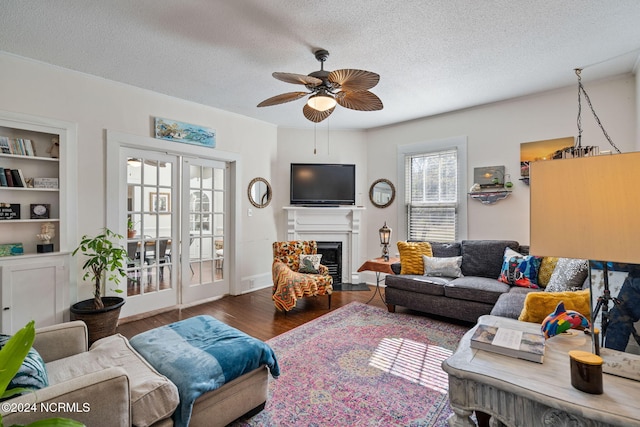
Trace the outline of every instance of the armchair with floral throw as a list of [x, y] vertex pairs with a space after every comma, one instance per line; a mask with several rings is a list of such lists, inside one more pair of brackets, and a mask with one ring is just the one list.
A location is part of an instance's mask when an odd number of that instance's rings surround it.
[[[286, 241], [286, 242], [273, 242], [273, 251], [274, 259], [272, 267], [273, 283], [273, 299], [276, 309], [287, 312], [296, 306], [297, 299], [307, 296], [328, 295], [328, 302], [330, 310], [333, 278], [328, 273], [328, 268], [318, 262], [315, 266], [313, 257], [307, 255], [317, 255], [317, 241]], [[305, 255], [304, 259], [301, 264], [301, 255]]]

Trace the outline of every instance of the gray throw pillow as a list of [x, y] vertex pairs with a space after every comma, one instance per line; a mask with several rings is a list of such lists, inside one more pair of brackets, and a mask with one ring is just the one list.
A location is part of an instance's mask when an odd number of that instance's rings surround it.
[[550, 292], [560, 292], [581, 289], [588, 275], [588, 261], [582, 259], [560, 258], [557, 263], [545, 291]]
[[463, 277], [461, 270], [462, 256], [452, 257], [430, 257], [423, 255], [424, 272], [424, 276], [449, 277], [455, 278], [459, 277]]

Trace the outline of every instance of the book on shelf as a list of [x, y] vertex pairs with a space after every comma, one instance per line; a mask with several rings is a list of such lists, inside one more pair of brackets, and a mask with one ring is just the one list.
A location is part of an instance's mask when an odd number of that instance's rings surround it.
[[4, 186], [4, 187], [8, 186], [4, 170], [5, 170], [4, 168], [0, 167], [0, 186]]
[[19, 177], [20, 180], [22, 184], [22, 187], [27, 187], [27, 182], [25, 178], [21, 169], [17, 169], [17, 170]]
[[35, 152], [32, 142], [30, 139], [24, 139], [23, 142], [24, 140], [25, 151], [27, 156], [34, 156], [36, 155]]
[[8, 137], [4, 136], [0, 136], [0, 153], [5, 154], [11, 154], [11, 151]]
[[21, 177], [21, 172], [17, 169], [11, 169], [11, 173], [14, 186], [15, 187], [25, 187], [25, 184]]
[[13, 177], [12, 176], [11, 169], [6, 168], [4, 169], [5, 177], [7, 182], [7, 186], [12, 187], [14, 187]]
[[542, 332], [536, 333], [526, 332], [504, 327], [499, 327], [480, 324], [477, 328], [470, 341], [470, 347], [530, 361], [539, 363], [543, 363], [545, 348], [545, 339]]

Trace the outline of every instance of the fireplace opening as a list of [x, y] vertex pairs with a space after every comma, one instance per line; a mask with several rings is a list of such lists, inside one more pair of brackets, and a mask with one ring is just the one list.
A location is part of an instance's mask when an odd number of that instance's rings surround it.
[[322, 254], [321, 264], [327, 266], [330, 274], [332, 276], [334, 284], [342, 283], [342, 242], [321, 242], [317, 241], [317, 250], [318, 254]]

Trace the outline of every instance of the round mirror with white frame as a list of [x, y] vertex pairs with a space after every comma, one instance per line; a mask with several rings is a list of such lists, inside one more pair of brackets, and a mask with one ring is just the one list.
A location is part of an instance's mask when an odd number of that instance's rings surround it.
[[249, 184], [248, 189], [248, 197], [252, 205], [258, 208], [263, 208], [269, 205], [272, 197], [272, 189], [269, 183], [266, 179], [259, 177], [252, 179]]
[[376, 207], [381, 208], [386, 208], [394, 202], [395, 196], [396, 191], [394, 186], [389, 180], [385, 179], [379, 179], [374, 181], [370, 188], [369, 195], [370, 200], [372, 204]]

